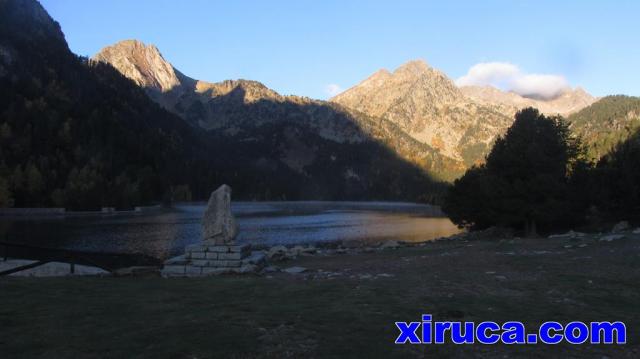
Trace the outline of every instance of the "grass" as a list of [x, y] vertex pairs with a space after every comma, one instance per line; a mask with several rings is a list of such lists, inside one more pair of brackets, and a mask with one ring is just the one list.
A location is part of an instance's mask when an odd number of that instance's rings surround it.
[[[277, 274], [270, 276], [234, 276], [207, 278], [10, 278], [0, 279], [0, 351], [2, 358], [144, 358], [363, 357], [375, 358], [414, 357], [595, 357], [638, 357], [640, 318], [640, 238], [631, 238], [608, 243], [585, 240], [587, 247], [565, 249], [568, 241], [547, 239], [502, 241], [440, 242], [424, 246], [368, 253], [307, 257], [283, 265], [303, 265], [311, 270], [302, 275]], [[395, 321], [416, 321], [421, 313], [432, 313], [435, 320], [494, 321], [521, 320], [532, 331], [543, 321], [602, 320], [621, 320], [627, 323], [629, 344], [616, 346], [595, 345], [523, 346], [442, 345], [400, 346], [392, 344], [396, 336]], [[320, 270], [340, 273], [330, 280]]]

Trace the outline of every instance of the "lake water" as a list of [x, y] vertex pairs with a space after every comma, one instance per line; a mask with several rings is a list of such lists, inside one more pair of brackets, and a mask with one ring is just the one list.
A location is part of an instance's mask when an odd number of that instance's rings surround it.
[[[423, 241], [458, 233], [459, 229], [448, 219], [434, 216], [438, 211], [431, 206], [407, 203], [372, 202], [234, 202], [232, 208], [240, 227], [238, 242], [270, 245], [311, 243], [347, 240], [378, 241], [389, 239], [408, 241]], [[139, 253], [162, 259], [182, 253], [185, 246], [199, 241], [201, 234], [201, 220], [205, 207], [204, 203], [178, 205], [174, 208], [151, 213], [46, 217], [36, 219], [0, 218], [0, 241], [52, 248], [59, 248], [90, 252]]]

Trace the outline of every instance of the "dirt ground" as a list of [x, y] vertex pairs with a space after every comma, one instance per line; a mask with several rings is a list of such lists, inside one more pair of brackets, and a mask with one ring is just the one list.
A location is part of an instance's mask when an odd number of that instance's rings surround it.
[[[625, 237], [606, 242], [598, 235], [587, 235], [582, 238], [494, 239], [440, 241], [400, 248], [314, 255], [273, 264], [280, 268], [303, 267], [307, 270], [295, 275], [283, 271], [254, 276], [228, 276], [204, 278], [0, 278], [0, 350], [3, 358], [44, 357], [58, 358], [141, 357], [168, 358], [342, 357], [549, 358], [640, 358], [640, 234], [627, 233]], [[398, 333], [394, 321], [418, 321], [423, 313], [433, 314], [433, 321], [522, 321], [531, 333], [544, 321], [622, 321], [626, 323], [628, 343], [624, 345], [393, 345]]]

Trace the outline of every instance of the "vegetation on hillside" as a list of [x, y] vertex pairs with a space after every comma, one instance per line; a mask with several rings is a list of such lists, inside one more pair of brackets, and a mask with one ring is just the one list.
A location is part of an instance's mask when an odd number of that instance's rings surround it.
[[[247, 126], [236, 125], [233, 130], [215, 129], [204, 131], [155, 104], [144, 91], [109, 65], [77, 57], [69, 50], [59, 26], [35, 0], [7, 0], [0, 3], [0, 207], [29, 207], [52, 206], [74, 209], [95, 209], [105, 206], [121, 208], [161, 201], [203, 199], [220, 184], [227, 183], [234, 188], [234, 199], [269, 200], [410, 200], [437, 202], [447, 186], [433, 179], [419, 165], [397, 156], [394, 150], [408, 143], [383, 143], [382, 131], [372, 124], [355, 123], [348, 114], [321, 103], [277, 103], [267, 100], [245, 103], [242, 91], [233, 91], [220, 99], [230, 103], [216, 108], [232, 120], [242, 120]], [[418, 160], [434, 154], [422, 148], [412, 148]]]
[[[519, 228], [530, 234], [535, 233], [536, 225], [541, 225], [547, 229], [588, 221], [593, 222], [627, 219], [640, 220], [640, 129], [637, 118], [640, 113], [640, 99], [614, 95], [593, 105], [572, 118], [577, 121], [571, 124], [561, 118], [547, 118], [531, 108], [519, 112], [514, 123], [503, 137], [498, 139], [483, 165], [472, 167], [450, 188], [445, 200], [444, 210], [459, 226], [477, 229], [495, 225]], [[591, 146], [585, 146], [582, 141], [583, 137], [590, 142]], [[607, 150], [601, 157], [598, 153]]]
[[2, 52], [0, 78], [0, 206], [61, 206], [71, 208], [96, 208], [102, 206], [129, 207], [170, 196], [174, 188], [188, 186], [196, 192], [207, 188], [208, 168], [196, 150], [203, 142], [184, 121], [168, 113], [148, 99], [145, 93], [109, 66], [89, 62], [71, 53], [58, 26], [39, 5], [28, 1], [3, 1], [0, 5], [0, 48]]
[[592, 171], [590, 178], [589, 189], [584, 193], [590, 193], [591, 201], [600, 211], [612, 216], [629, 219], [640, 220], [640, 128], [626, 140], [617, 144], [613, 149], [600, 160]]
[[577, 135], [581, 136], [583, 140], [588, 147], [588, 155], [590, 159], [596, 161], [613, 149], [618, 143], [628, 138], [640, 128], [640, 98], [619, 95], [617, 96], [608, 96], [601, 99], [590, 106], [568, 117], [572, 129]]

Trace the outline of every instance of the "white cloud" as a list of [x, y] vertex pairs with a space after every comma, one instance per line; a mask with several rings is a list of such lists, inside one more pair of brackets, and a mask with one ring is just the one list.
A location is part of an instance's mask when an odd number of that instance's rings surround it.
[[329, 84], [325, 86], [325, 92], [331, 97], [335, 96], [344, 91], [344, 89], [340, 86], [336, 84]]
[[471, 67], [467, 74], [456, 80], [457, 86], [485, 86], [490, 85], [506, 91], [512, 91], [522, 96], [544, 98], [548, 99], [556, 97], [569, 87], [567, 80], [563, 76], [546, 74], [529, 74], [522, 72], [520, 68], [514, 64], [503, 62], [489, 62], [477, 64]]

